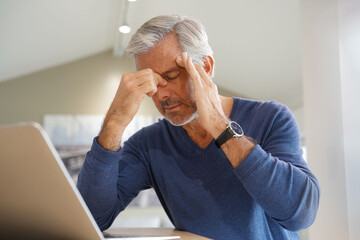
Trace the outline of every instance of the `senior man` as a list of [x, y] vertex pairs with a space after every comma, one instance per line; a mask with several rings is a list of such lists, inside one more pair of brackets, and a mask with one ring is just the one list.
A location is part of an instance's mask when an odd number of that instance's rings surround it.
[[[123, 74], [118, 90], [105, 118], [99, 136], [95, 138], [78, 177], [78, 187], [101, 230], [109, 228], [116, 217], [141, 190], [154, 188], [161, 203], [171, 221], [177, 229], [184, 230], [215, 239], [299, 239], [298, 231], [311, 225], [315, 218], [318, 207], [320, 190], [317, 180], [303, 159], [298, 129], [295, 119], [287, 107], [274, 101], [270, 102], [257, 101], [240, 98], [231, 98], [220, 96], [212, 79], [214, 71], [214, 57], [202, 24], [191, 18], [172, 15], [155, 17], [142, 25], [133, 36], [127, 48], [129, 55], [135, 57], [137, 72]], [[120, 148], [120, 144], [124, 130], [137, 112], [140, 104], [146, 95], [151, 97], [158, 110], [166, 118], [137, 132]]]

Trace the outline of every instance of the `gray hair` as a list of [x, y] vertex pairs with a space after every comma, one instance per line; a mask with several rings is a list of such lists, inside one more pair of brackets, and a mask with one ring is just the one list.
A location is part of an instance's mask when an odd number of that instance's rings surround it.
[[162, 15], [153, 18], [144, 23], [136, 32], [132, 37], [126, 49], [127, 54], [132, 57], [148, 51], [167, 36], [170, 33], [175, 32], [181, 48], [192, 58], [194, 63], [200, 64], [204, 67], [203, 59], [205, 56], [209, 56], [213, 57], [213, 52], [208, 42], [208, 37], [202, 24], [198, 21], [185, 16], [173, 15]]

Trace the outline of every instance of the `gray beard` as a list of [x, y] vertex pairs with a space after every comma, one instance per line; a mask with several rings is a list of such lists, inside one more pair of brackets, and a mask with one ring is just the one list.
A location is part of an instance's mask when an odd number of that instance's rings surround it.
[[183, 122], [178, 124], [174, 124], [174, 123], [170, 121], [172, 120], [166, 119], [174, 126], [181, 126], [185, 125], [189, 123], [195, 119], [198, 118], [198, 113], [197, 111], [191, 115], [189, 119]]

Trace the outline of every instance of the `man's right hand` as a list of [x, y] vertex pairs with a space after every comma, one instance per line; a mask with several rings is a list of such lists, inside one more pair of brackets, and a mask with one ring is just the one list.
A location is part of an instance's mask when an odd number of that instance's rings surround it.
[[166, 85], [166, 81], [159, 75], [148, 68], [134, 73], [124, 73], [114, 99], [104, 120], [104, 122], [98, 138], [98, 143], [104, 148], [111, 151], [116, 151], [120, 149], [120, 145], [123, 133], [128, 124], [129, 124], [137, 112], [142, 101], [147, 94], [150, 97], [154, 95], [157, 91], [157, 85]]

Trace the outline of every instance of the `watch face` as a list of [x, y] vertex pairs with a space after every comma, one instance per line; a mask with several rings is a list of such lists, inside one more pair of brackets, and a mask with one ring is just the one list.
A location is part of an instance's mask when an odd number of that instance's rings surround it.
[[239, 124], [233, 121], [230, 123], [230, 125], [231, 129], [238, 135], [243, 135], [243, 130]]

